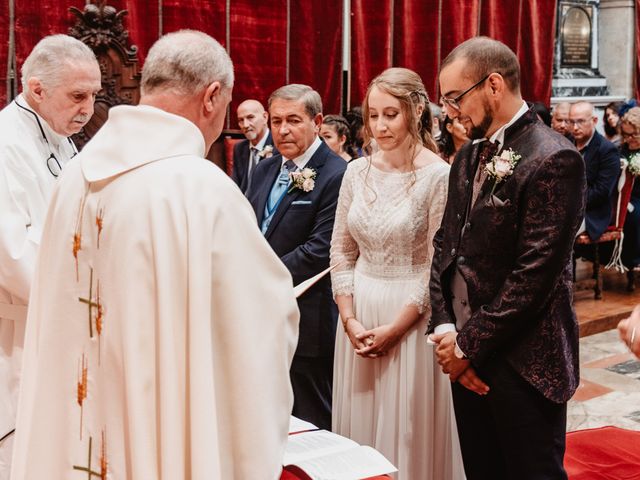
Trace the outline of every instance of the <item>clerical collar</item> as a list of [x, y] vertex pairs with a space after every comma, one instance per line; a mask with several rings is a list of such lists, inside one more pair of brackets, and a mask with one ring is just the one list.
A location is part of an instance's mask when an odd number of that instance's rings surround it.
[[[300, 170], [304, 168], [311, 158], [322, 144], [322, 142], [318, 136], [316, 136], [314, 141], [306, 151], [301, 155], [293, 159], [291, 159], [296, 165]], [[283, 154], [282, 159], [282, 166], [288, 160]]]

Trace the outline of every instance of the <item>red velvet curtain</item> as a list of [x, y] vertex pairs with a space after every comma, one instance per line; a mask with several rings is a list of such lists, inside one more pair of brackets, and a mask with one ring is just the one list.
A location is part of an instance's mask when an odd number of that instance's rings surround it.
[[[149, 2], [141, 0], [107, 0], [118, 9], [127, 9], [129, 13], [125, 20], [132, 42], [138, 46], [141, 65], [149, 48], [159, 34], [183, 28], [199, 29], [211, 34], [229, 49], [236, 71], [236, 83], [228, 126], [235, 127], [235, 110], [239, 102], [247, 98], [255, 98], [264, 102], [272, 91], [288, 81], [310, 84], [322, 94], [326, 113], [338, 112], [342, 97], [342, 0], [309, 1], [305, 0], [232, 0], [228, 13], [225, 0], [166, 0]], [[526, 99], [548, 101], [550, 96], [556, 0], [351, 0], [351, 78], [350, 105], [360, 105], [370, 79], [394, 64], [414, 69], [422, 76], [431, 98], [436, 101], [438, 95], [437, 74], [439, 64], [455, 45], [477, 34], [487, 34], [504, 42], [517, 52], [521, 62], [523, 94]], [[75, 19], [68, 12], [68, 6], [84, 7], [85, 0], [13, 0], [15, 4], [16, 53], [19, 67], [38, 39], [47, 34], [65, 32]], [[0, 9], [0, 80], [6, 80], [8, 46], [8, 2], [2, 2]], [[0, 83], [0, 101], [6, 94], [6, 81]], [[640, 26], [640, 7], [636, 9], [637, 22]]]
[[340, 113], [342, 97], [342, 0], [323, 0], [322, 2], [305, 0], [290, 0], [290, 7], [289, 78], [289, 82], [307, 84], [319, 92], [323, 100], [323, 109], [325, 114]]
[[390, 27], [394, 0], [351, 0], [352, 15], [351, 36], [351, 106], [358, 105], [362, 102], [369, 82], [384, 70], [392, 65], [391, 41], [392, 37]]
[[393, 65], [405, 67], [415, 71], [421, 76], [429, 95], [430, 99], [435, 99], [437, 88], [437, 77], [434, 73], [438, 71], [440, 61], [439, 56], [438, 40], [440, 32], [440, 20], [441, 16], [438, 8], [425, 8], [423, 3], [412, 0], [396, 0], [394, 9], [393, 38]]

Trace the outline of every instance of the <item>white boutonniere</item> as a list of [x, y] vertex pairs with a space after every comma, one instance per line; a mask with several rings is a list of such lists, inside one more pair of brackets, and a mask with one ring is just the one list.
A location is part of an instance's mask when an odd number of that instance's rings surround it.
[[266, 145], [258, 154], [258, 156], [262, 159], [269, 158], [273, 156], [273, 152], [274, 148], [273, 145]]
[[628, 157], [628, 171], [634, 176], [639, 176], [640, 174], [640, 152], [636, 152]]
[[521, 155], [515, 152], [511, 149], [507, 150], [503, 150], [500, 155], [496, 155], [486, 164], [485, 169], [486, 173], [492, 178], [494, 179], [494, 184], [491, 191], [492, 196], [498, 183], [504, 180], [512, 174], [515, 167], [521, 158]]
[[298, 189], [304, 192], [310, 192], [314, 189], [315, 185], [316, 171], [311, 168], [305, 168], [300, 171], [290, 172], [289, 175], [291, 182], [291, 186], [288, 193], [291, 193], [294, 189]]

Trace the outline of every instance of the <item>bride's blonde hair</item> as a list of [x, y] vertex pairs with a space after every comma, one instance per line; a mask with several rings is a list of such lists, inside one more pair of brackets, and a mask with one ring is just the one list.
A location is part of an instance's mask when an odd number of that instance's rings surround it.
[[[371, 91], [375, 87], [392, 96], [400, 101], [402, 113], [407, 122], [409, 132], [414, 150], [419, 144], [437, 154], [437, 146], [431, 134], [432, 122], [432, 117], [427, 93], [421, 78], [418, 74], [411, 70], [406, 68], [393, 67], [386, 70], [372, 80], [368, 87], [363, 103], [364, 133], [364, 148], [370, 147], [373, 136], [369, 123], [370, 112], [368, 102]], [[420, 104], [423, 108], [422, 114], [418, 117], [417, 108]]]

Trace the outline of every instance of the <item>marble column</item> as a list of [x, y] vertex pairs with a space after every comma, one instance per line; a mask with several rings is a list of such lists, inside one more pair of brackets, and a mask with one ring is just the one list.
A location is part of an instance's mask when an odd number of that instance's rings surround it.
[[634, 0], [600, 0], [599, 11], [599, 69], [601, 74], [606, 77], [610, 95], [619, 95], [630, 99], [633, 95], [633, 78], [635, 61], [634, 30], [635, 25]]

